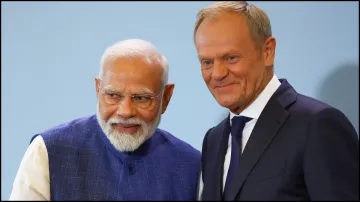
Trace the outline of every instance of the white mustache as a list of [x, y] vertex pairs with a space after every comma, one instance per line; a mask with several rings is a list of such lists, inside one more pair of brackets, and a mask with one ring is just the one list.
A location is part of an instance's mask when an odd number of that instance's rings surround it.
[[132, 124], [136, 125], [135, 124], [139, 125], [144, 126], [145, 122], [132, 118], [130, 119], [115, 118], [111, 118], [108, 122], [110, 124]]

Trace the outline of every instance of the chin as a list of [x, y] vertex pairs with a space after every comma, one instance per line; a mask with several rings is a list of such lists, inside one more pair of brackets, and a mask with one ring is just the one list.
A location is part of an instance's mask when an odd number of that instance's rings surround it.
[[215, 97], [216, 96], [214, 96], [216, 100], [219, 105], [230, 110], [231, 111], [239, 107], [239, 105], [241, 102], [242, 98], [240, 97], [236, 97], [230, 94], [226, 95], [223, 95]]
[[219, 99], [219, 100], [217, 99], [218, 104], [222, 106], [223, 107], [230, 109], [231, 108], [235, 105], [235, 102], [233, 100], [225, 99]]

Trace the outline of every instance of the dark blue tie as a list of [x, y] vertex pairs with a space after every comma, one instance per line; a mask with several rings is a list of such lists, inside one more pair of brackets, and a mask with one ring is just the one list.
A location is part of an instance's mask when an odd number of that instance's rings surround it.
[[240, 154], [241, 156], [242, 140], [242, 133], [246, 123], [247, 122], [251, 120], [251, 118], [243, 116], [234, 116], [231, 121], [231, 158], [226, 180], [225, 184], [224, 195], [224, 201], [229, 200], [229, 199], [228, 195], [231, 183], [231, 180], [233, 180], [236, 172], [238, 171], [239, 162]]

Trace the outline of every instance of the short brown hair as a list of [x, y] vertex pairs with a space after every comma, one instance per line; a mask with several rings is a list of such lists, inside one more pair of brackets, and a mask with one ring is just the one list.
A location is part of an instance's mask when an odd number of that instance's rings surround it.
[[251, 33], [252, 38], [257, 45], [263, 44], [267, 38], [272, 36], [271, 26], [270, 21], [266, 13], [261, 9], [253, 5], [248, 4], [246, 1], [220, 1], [203, 8], [198, 12], [196, 19], [195, 27], [193, 35], [195, 41], [195, 35], [201, 23], [207, 18], [214, 17], [218, 14], [224, 12], [234, 12], [240, 15], [245, 16], [247, 23]]

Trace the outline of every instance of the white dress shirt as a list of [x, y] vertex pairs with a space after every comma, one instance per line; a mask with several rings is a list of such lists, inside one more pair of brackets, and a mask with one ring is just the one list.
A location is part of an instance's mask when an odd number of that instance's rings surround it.
[[[270, 81], [264, 89], [254, 101], [253, 103], [252, 103], [238, 115], [234, 114], [235, 113], [230, 112], [230, 125], [231, 123], [231, 119], [235, 116], [245, 116], [253, 119], [251, 121], [247, 122], [243, 130], [242, 139], [242, 145], [241, 152], [243, 152], [247, 142], [256, 123], [261, 113], [272, 96], [281, 84], [275, 74]], [[231, 155], [231, 137], [228, 141], [228, 146], [225, 157], [223, 169], [224, 173], [223, 178], [223, 190], [224, 192], [225, 183], [230, 163]], [[202, 176], [200, 173], [200, 180], [199, 187], [198, 199], [199, 201], [202, 193], [203, 184], [202, 180]], [[229, 132], [229, 136], [231, 135]]]

